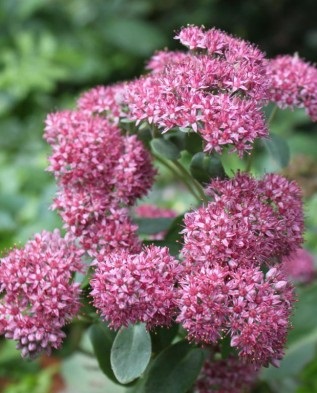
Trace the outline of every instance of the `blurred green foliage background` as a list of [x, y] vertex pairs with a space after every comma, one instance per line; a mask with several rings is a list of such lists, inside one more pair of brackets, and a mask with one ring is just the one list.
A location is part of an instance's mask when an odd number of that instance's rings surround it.
[[[72, 107], [81, 92], [93, 86], [136, 77], [143, 71], [146, 60], [155, 50], [166, 48], [175, 49], [180, 47], [173, 37], [175, 31], [186, 24], [203, 24], [208, 28], [215, 26], [256, 43], [270, 56], [282, 53], [297, 53], [311, 62], [317, 61], [317, 29], [315, 0], [196, 0], [66, 0], [0, 0], [0, 250], [2, 254], [15, 244], [23, 244], [35, 232], [44, 229], [52, 229], [61, 225], [59, 217], [48, 209], [55, 191], [55, 185], [51, 176], [46, 172], [48, 148], [42, 140], [43, 123], [47, 113], [63, 108]], [[278, 113], [273, 132], [288, 138], [292, 156], [298, 159], [288, 173], [302, 182], [305, 188], [307, 225], [306, 247], [316, 254], [317, 216], [317, 126], [312, 124], [302, 111], [287, 111]], [[29, 364], [22, 361], [10, 344], [2, 344], [0, 355], [0, 391], [6, 393], [51, 393], [57, 366], [50, 366], [41, 371], [38, 363]], [[300, 374], [301, 382], [296, 384], [290, 377], [278, 382], [278, 392], [317, 393], [317, 360], [312, 360]], [[277, 162], [261, 160], [259, 164], [266, 170], [279, 170]], [[30, 372], [39, 372], [32, 378]], [[270, 388], [264, 385], [263, 392]], [[8, 376], [12, 383], [7, 385]], [[240, 166], [237, 162], [230, 164]]]

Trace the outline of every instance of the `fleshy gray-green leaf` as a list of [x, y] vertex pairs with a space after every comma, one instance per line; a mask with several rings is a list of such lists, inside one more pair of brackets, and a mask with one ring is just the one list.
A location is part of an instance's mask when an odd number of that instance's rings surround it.
[[290, 158], [290, 152], [288, 144], [285, 139], [275, 134], [271, 134], [270, 139], [263, 139], [263, 142], [264, 146], [270, 155], [278, 165], [282, 168], [287, 166], [289, 162]]
[[144, 393], [186, 393], [196, 380], [202, 366], [205, 356], [203, 349], [192, 347], [187, 341], [181, 341], [167, 348], [157, 356], [151, 365], [144, 385]]
[[206, 183], [210, 181], [210, 179], [215, 178], [225, 178], [226, 174], [222, 165], [221, 160], [217, 157], [206, 154], [202, 152], [197, 152], [192, 158], [190, 165], [190, 171], [193, 177], [197, 180], [202, 183]]
[[103, 373], [107, 375], [108, 378], [117, 383], [118, 383], [112, 370], [110, 360], [110, 354], [114, 339], [115, 339], [115, 332], [110, 330], [106, 324], [102, 322], [91, 325], [89, 331], [89, 335], [99, 366]]
[[170, 160], [177, 160], [180, 156], [180, 151], [177, 145], [175, 145], [172, 141], [164, 139], [165, 138], [156, 138], [151, 141], [151, 146], [154, 152], [157, 154]]
[[150, 360], [151, 354], [151, 340], [150, 335], [146, 330], [144, 324], [139, 324], [137, 325], [129, 326], [128, 328], [122, 327], [119, 331], [113, 343], [110, 359], [113, 371], [118, 381], [123, 384], [126, 384], [141, 376], [145, 370]]

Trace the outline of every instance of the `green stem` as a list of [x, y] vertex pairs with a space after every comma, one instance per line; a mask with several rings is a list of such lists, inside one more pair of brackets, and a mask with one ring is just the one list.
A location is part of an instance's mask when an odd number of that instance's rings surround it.
[[182, 164], [175, 160], [176, 161], [173, 161], [174, 164], [182, 174], [183, 174], [184, 178], [189, 179], [195, 186], [196, 190], [198, 193], [202, 201], [207, 202], [207, 199], [203, 189], [199, 183], [196, 179], [194, 179]]
[[198, 202], [201, 202], [201, 197], [197, 194], [196, 194], [195, 190], [185, 176], [177, 170], [177, 165], [175, 165], [175, 161], [173, 161], [173, 164], [167, 161], [163, 158], [153, 153], [152, 153], [154, 158], [163, 165], [171, 171], [174, 175], [176, 177], [182, 181], [186, 186], [190, 192], [195, 198]]

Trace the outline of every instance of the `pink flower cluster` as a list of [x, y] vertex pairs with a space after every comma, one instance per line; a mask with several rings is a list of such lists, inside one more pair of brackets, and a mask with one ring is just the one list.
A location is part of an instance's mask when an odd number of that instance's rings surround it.
[[187, 54], [178, 52], [159, 52], [153, 57], [148, 66], [154, 72], [129, 84], [125, 90], [124, 101], [128, 108], [127, 116], [138, 123], [145, 121], [154, 124], [164, 132], [174, 127], [178, 127], [199, 133], [205, 142], [205, 151], [215, 151], [220, 152], [224, 146], [231, 145], [241, 154], [246, 150], [250, 149], [255, 138], [267, 136], [267, 130], [260, 106], [266, 98], [267, 85], [266, 70], [266, 61], [263, 53], [249, 43], [230, 36], [216, 29], [205, 31], [201, 28], [195, 27], [189, 27], [181, 30], [177, 37], [182, 43], [195, 51]]
[[226, 359], [219, 360], [215, 360], [211, 357], [206, 360], [194, 386], [194, 393], [240, 393], [247, 392], [255, 382], [258, 374], [257, 370], [255, 369], [253, 365], [244, 362], [237, 358], [231, 356]]
[[73, 273], [84, 270], [81, 261], [82, 252], [78, 249], [66, 238], [62, 238], [57, 229], [53, 233], [45, 232], [38, 234], [21, 249], [16, 249], [0, 260], [0, 334], [4, 334], [6, 338], [18, 341], [17, 347], [21, 352], [23, 357], [33, 357], [42, 352], [50, 353], [52, 348], [59, 348], [65, 335], [61, 328], [71, 320], [79, 310], [79, 284], [72, 282]]
[[269, 61], [268, 66], [268, 75], [270, 83], [269, 95], [269, 99], [277, 104], [279, 107], [284, 108], [288, 107], [292, 108], [296, 107], [305, 108], [308, 114], [313, 121], [317, 121], [317, 68], [301, 59], [296, 53], [294, 56], [286, 55], [277, 57]]
[[110, 209], [109, 214], [101, 219], [91, 223], [90, 225], [83, 229], [80, 235], [73, 238], [78, 240], [83, 249], [92, 257], [98, 257], [101, 248], [105, 253], [109, 253], [115, 250], [125, 249], [130, 251], [132, 253], [137, 253], [141, 251], [141, 243], [136, 234], [138, 227], [132, 223], [127, 209], [123, 208], [119, 209]]
[[67, 111], [50, 114], [46, 121], [45, 138], [52, 147], [52, 154], [49, 159], [50, 163], [48, 170], [54, 173], [59, 185], [59, 190], [53, 204], [53, 209], [58, 209], [67, 229], [82, 241], [87, 249], [89, 243], [93, 246], [92, 238], [100, 245], [105, 243], [104, 236], [109, 237], [110, 226], [118, 232], [112, 234], [118, 240], [111, 243], [119, 247], [130, 247], [134, 252], [137, 243], [136, 228], [130, 221], [126, 210], [121, 207], [132, 205], [136, 199], [145, 195], [152, 185], [156, 173], [152, 165], [150, 156], [136, 136], [122, 136], [117, 125], [106, 118], [96, 115], [92, 115], [84, 111]]
[[[279, 266], [271, 267], [283, 256], [298, 248], [302, 242], [303, 220], [300, 191], [296, 184], [278, 175], [268, 174], [261, 180], [257, 180], [246, 174], [239, 173], [231, 180], [213, 181], [207, 191], [215, 199], [207, 205], [185, 215], [184, 243], [182, 252], [186, 274], [180, 281], [178, 302], [180, 313], [177, 319], [188, 331], [188, 338], [196, 342], [216, 343], [221, 336], [231, 335], [231, 346], [237, 348], [241, 357], [258, 365], [277, 364], [282, 357], [294, 297], [292, 288]], [[269, 269], [266, 275], [259, 268], [266, 265]]]
[[246, 174], [239, 173], [231, 180], [214, 180], [207, 189], [207, 193], [213, 196], [214, 201], [186, 215], [185, 220], [183, 255], [190, 268], [194, 265], [201, 265], [218, 263], [222, 266], [238, 267], [248, 267], [265, 262], [271, 264], [273, 258], [285, 255], [294, 250], [302, 243], [303, 219], [301, 193], [295, 182], [291, 182], [276, 174], [268, 174], [261, 180], [257, 180]]
[[145, 322], [148, 329], [162, 325], [170, 325], [176, 310], [175, 284], [181, 271], [180, 263], [169, 255], [168, 249], [154, 246], [149, 246], [138, 254], [130, 254], [124, 249], [111, 254], [99, 253], [96, 263], [96, 270], [91, 282], [94, 304], [104, 318], [109, 322], [109, 326], [117, 328], [138, 322]]
[[[253, 364], [256, 368], [270, 363], [277, 365], [282, 357], [294, 298], [293, 290], [281, 268], [277, 266], [277, 260], [299, 246], [302, 240], [303, 221], [300, 191], [294, 182], [290, 182], [278, 175], [267, 174], [262, 180], [257, 180], [246, 174], [239, 173], [231, 180], [214, 180], [207, 191], [214, 199], [209, 204], [185, 215], [184, 243], [182, 251], [183, 259], [182, 264], [169, 255], [167, 248], [152, 246], [144, 248], [142, 252], [132, 253], [126, 250], [116, 250], [111, 253], [105, 250], [96, 254], [96, 269], [91, 283], [94, 305], [111, 327], [117, 328], [138, 322], [145, 322], [149, 329], [159, 325], [169, 325], [174, 317], [188, 331], [188, 339], [197, 343], [214, 344], [226, 336], [231, 336], [231, 346], [236, 348], [240, 358]], [[269, 269], [265, 274], [260, 270], [261, 265]]]
[[283, 357], [286, 338], [289, 327], [289, 318], [292, 311], [292, 307], [295, 300], [292, 286], [287, 280], [281, 269], [274, 267], [269, 270], [265, 276], [258, 267], [246, 269], [239, 269], [234, 272], [227, 283], [230, 299], [229, 314], [231, 341], [231, 346], [237, 348], [241, 357], [247, 359], [254, 364], [268, 366], [270, 362], [277, 367]]
[[[139, 322], [145, 323], [148, 329], [169, 325], [176, 320], [187, 330], [187, 337], [190, 341], [220, 349], [222, 339], [228, 339], [238, 354], [219, 361], [208, 359], [195, 386], [195, 392], [238, 392], [251, 385], [260, 365], [277, 365], [282, 356], [294, 300], [293, 286], [285, 278], [294, 273], [291, 254], [301, 259], [307, 277], [311, 260], [299, 250], [302, 242], [303, 220], [301, 193], [296, 183], [271, 173], [259, 180], [241, 172], [229, 180], [213, 180], [206, 190], [210, 202], [185, 215], [181, 256], [182, 262], [171, 256], [167, 247], [142, 246], [130, 216], [130, 208], [151, 189], [156, 172], [149, 153], [136, 135], [123, 132], [131, 126], [134, 133], [139, 125], [151, 126], [152, 131], [164, 133], [176, 127], [185, 133], [195, 132], [202, 137], [205, 152], [220, 152], [229, 145], [241, 155], [250, 149], [256, 138], [265, 137], [268, 133], [261, 107], [270, 99], [282, 107], [305, 107], [312, 119], [317, 120], [317, 70], [297, 57], [283, 56], [267, 61], [261, 51], [251, 44], [218, 30], [187, 26], [174, 37], [189, 49], [187, 53], [162, 51], [155, 54], [148, 64], [149, 74], [134, 81], [91, 89], [79, 98], [76, 110], [53, 113], [47, 117], [44, 137], [52, 148], [48, 170], [54, 174], [58, 184], [58, 190], [52, 206], [62, 217], [67, 233], [63, 239], [58, 232], [39, 234], [22, 249], [15, 249], [0, 261], [0, 334], [17, 341], [23, 356], [31, 357], [60, 347], [64, 336], [63, 327], [79, 310], [79, 285], [73, 282], [74, 273], [82, 270], [81, 256], [86, 252], [93, 260], [94, 271], [91, 281], [93, 303], [101, 316], [114, 329]], [[175, 217], [174, 211], [141, 204], [133, 212], [142, 217]], [[165, 233], [159, 233], [151, 239], [162, 240]]]
[[230, 333], [231, 339], [231, 346], [238, 349], [240, 357], [259, 367], [271, 363], [278, 366], [278, 361], [283, 357], [283, 350], [289, 325], [289, 318], [294, 300], [293, 290], [283, 274], [274, 267], [270, 269], [266, 275], [257, 267], [232, 269], [215, 266], [211, 268], [202, 267], [200, 270], [187, 275], [180, 281], [179, 300], [180, 313], [177, 319], [188, 332], [188, 339], [200, 343], [215, 343]]
[[249, 96], [261, 101], [266, 98], [267, 90], [266, 71], [265, 67], [267, 63], [262, 52], [252, 44], [248, 42], [230, 35], [215, 28], [205, 31], [202, 27], [189, 26], [182, 29], [174, 38], [179, 39], [182, 44], [192, 50], [205, 53], [213, 58], [222, 60], [220, 67], [224, 73], [216, 73], [218, 87], [222, 89], [228, 90], [232, 93], [239, 91]]
[[98, 86], [82, 94], [77, 103], [78, 109], [82, 112], [89, 115], [98, 114], [102, 114], [106, 116], [112, 123], [118, 124], [121, 116], [123, 115], [121, 105], [122, 98], [123, 92], [125, 85], [124, 83], [119, 83], [114, 85], [108, 86]]

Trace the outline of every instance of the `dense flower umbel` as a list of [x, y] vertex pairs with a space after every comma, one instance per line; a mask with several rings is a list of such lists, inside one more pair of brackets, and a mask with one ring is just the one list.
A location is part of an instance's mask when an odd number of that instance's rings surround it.
[[[283, 256], [298, 248], [302, 241], [303, 216], [300, 191], [296, 184], [278, 175], [268, 174], [261, 180], [257, 180], [246, 174], [239, 173], [231, 180], [214, 180], [206, 191], [214, 200], [185, 216], [184, 242], [182, 253], [187, 274], [180, 282], [178, 292], [180, 313], [177, 319], [187, 330], [189, 339], [196, 342], [216, 343], [219, 338], [227, 335], [231, 335], [231, 346], [237, 347], [240, 357], [252, 362], [258, 367], [271, 363], [276, 365], [282, 357], [294, 297], [292, 286], [288, 284], [280, 266], [273, 268], [271, 266]], [[265, 262], [270, 268], [265, 277], [260, 268]]]
[[247, 363], [240, 359], [231, 356], [226, 359], [219, 360], [215, 360], [211, 358], [206, 360], [195, 384], [194, 389], [194, 393], [243, 393], [248, 391], [255, 382], [258, 374], [258, 372], [253, 364]]
[[141, 244], [137, 235], [138, 226], [131, 223], [127, 209], [122, 208], [120, 209], [110, 209], [109, 214], [105, 217], [93, 221], [83, 229], [81, 234], [77, 238], [78, 242], [90, 256], [97, 257], [101, 251], [104, 253], [109, 253], [118, 250], [126, 250], [133, 254], [141, 251]]
[[261, 101], [267, 97], [267, 93], [268, 83], [266, 77], [266, 69], [267, 61], [263, 53], [251, 43], [232, 36], [215, 28], [206, 31], [202, 28], [194, 26], [189, 26], [180, 30], [174, 39], [179, 39], [182, 44], [186, 46], [191, 50], [202, 51], [213, 59], [218, 59], [222, 66], [223, 71], [225, 71], [223, 75], [217, 73], [217, 78], [223, 83], [223, 87], [230, 89], [233, 92], [240, 91]]
[[239, 266], [252, 267], [265, 261], [271, 263], [274, 257], [285, 255], [299, 247], [302, 242], [303, 222], [303, 215], [300, 191], [295, 182], [291, 182], [278, 175], [267, 175], [261, 180], [257, 180], [246, 174], [238, 174], [235, 178], [223, 181], [213, 181], [206, 191], [214, 197], [214, 201], [192, 212], [185, 215], [184, 244], [182, 251], [186, 263], [190, 268], [192, 264], [213, 266], [214, 262], [224, 266], [228, 265], [232, 268]]
[[151, 157], [148, 151], [144, 148], [143, 143], [134, 136], [127, 136], [123, 138], [123, 146], [121, 154], [115, 167], [114, 167], [112, 183], [115, 190], [116, 198], [126, 204], [133, 205], [137, 199], [145, 195], [152, 186], [156, 172], [152, 164]]
[[282, 271], [277, 268], [272, 268], [264, 275], [259, 268], [239, 269], [232, 274], [230, 279], [227, 283], [230, 299], [231, 307], [230, 305], [229, 319], [231, 339], [231, 346], [237, 347], [240, 356], [253, 363], [259, 366], [267, 366], [270, 362], [274, 365], [278, 365], [284, 354], [284, 347], [289, 326], [289, 318], [291, 314], [294, 301], [294, 297], [293, 288], [286, 278]]
[[78, 236], [81, 235], [83, 230], [97, 221], [101, 221], [107, 211], [111, 208], [109, 202], [109, 195], [104, 192], [104, 191], [93, 186], [88, 185], [84, 188], [60, 188], [56, 195], [51, 208], [58, 210], [61, 216], [65, 226], [69, 231]]
[[57, 230], [52, 233], [44, 231], [38, 234], [21, 249], [12, 250], [7, 257], [1, 259], [0, 268], [0, 290], [2, 294], [0, 302], [0, 333], [6, 337], [17, 341], [23, 357], [33, 357], [44, 351], [50, 353], [52, 348], [59, 348], [65, 335], [61, 328], [75, 316], [79, 308], [79, 284], [72, 282], [72, 275], [78, 271], [82, 271], [81, 257], [82, 252], [69, 242], [67, 238], [63, 239]]
[[220, 266], [215, 266], [212, 268], [207, 268], [203, 267], [197, 271], [187, 275], [179, 281], [180, 286], [178, 290], [178, 306], [181, 312], [177, 317], [177, 322], [181, 323], [188, 333], [188, 340], [200, 343], [216, 343], [222, 334], [222, 330], [226, 328], [228, 315], [228, 290], [226, 284], [226, 278], [228, 275], [228, 269]]
[[268, 74], [270, 82], [270, 100], [277, 103], [278, 106], [282, 108], [291, 107], [291, 108], [298, 107], [305, 108], [308, 114], [313, 121], [317, 121], [317, 68], [302, 60], [297, 54], [293, 56], [286, 55], [276, 57], [275, 59], [271, 59], [268, 64]]
[[[264, 119], [259, 106], [266, 98], [267, 81], [266, 74], [266, 62], [263, 55], [260, 51], [243, 41], [235, 39], [220, 32], [226, 41], [225, 50], [220, 54], [209, 52], [205, 54], [194, 53], [182, 54], [178, 52], [158, 52], [149, 63], [149, 67], [153, 70], [151, 74], [129, 84], [126, 88], [124, 101], [129, 109], [127, 116], [138, 123], [145, 120], [156, 125], [164, 132], [174, 127], [187, 127], [200, 134], [206, 142], [205, 151], [221, 151], [224, 146], [231, 145], [241, 154], [251, 148], [251, 143], [258, 137], [263, 137], [267, 135], [267, 131]], [[212, 40], [211, 32], [206, 32], [207, 39]]]
[[188, 339], [198, 343], [215, 344], [219, 338], [231, 334], [231, 347], [237, 347], [240, 356], [258, 367], [271, 363], [276, 365], [283, 355], [283, 350], [289, 325], [289, 320], [294, 299], [292, 286], [288, 283], [284, 275], [276, 268], [271, 268], [265, 276], [258, 267], [233, 270], [218, 265], [213, 268], [202, 267], [197, 271], [190, 274], [180, 281], [180, 286], [178, 292], [178, 304], [180, 311], [177, 319], [188, 332]]
[[109, 120], [118, 125], [119, 120], [122, 115], [121, 101], [122, 99], [122, 91], [125, 85], [123, 82], [122, 83], [109, 86], [98, 86], [82, 94], [77, 103], [78, 109], [81, 111], [90, 115], [97, 114], [105, 114]]
[[104, 190], [105, 193], [111, 193], [111, 185], [109, 182], [113, 175], [113, 168], [121, 154], [123, 143], [120, 130], [106, 119], [98, 116], [90, 116], [81, 112], [67, 111], [50, 114], [47, 118], [44, 137], [52, 147], [52, 154], [49, 158], [50, 164], [48, 170], [52, 171], [57, 179], [60, 185], [69, 187], [74, 186], [84, 187], [86, 184], [95, 185]]
[[316, 270], [313, 255], [306, 250], [301, 248], [294, 251], [288, 256], [282, 257], [282, 267], [284, 272], [290, 279], [298, 282], [307, 283], [313, 280], [316, 275]]
[[53, 152], [50, 158], [49, 170], [54, 173], [60, 187], [52, 207], [59, 210], [67, 228], [76, 234], [80, 234], [87, 225], [101, 220], [109, 209], [119, 207], [123, 204], [132, 205], [136, 199], [145, 195], [152, 186], [156, 172], [153, 167], [150, 155], [141, 142], [136, 136], [122, 136], [118, 127], [107, 120], [96, 115], [92, 116], [84, 112], [76, 112], [67, 111], [49, 115], [47, 119], [45, 137], [52, 146]]
[[98, 256], [96, 262], [96, 270], [91, 282], [92, 290], [91, 294], [94, 300], [94, 304], [105, 320], [109, 322], [110, 327], [117, 328], [138, 322], [144, 322], [149, 329], [157, 326], [170, 324], [175, 313], [175, 284], [180, 272], [180, 266], [177, 260], [170, 256], [167, 247], [161, 248], [154, 246], [146, 247], [140, 254], [131, 254], [123, 250], [109, 254], [101, 252]]
[[49, 159], [51, 164], [48, 169], [54, 173], [60, 185], [64, 187], [81, 189], [89, 186], [101, 190], [108, 196], [110, 206], [113, 201], [133, 204], [136, 199], [144, 195], [152, 185], [155, 173], [152, 165], [150, 156], [136, 136], [121, 136], [119, 128], [111, 123], [106, 119], [98, 116], [91, 116], [81, 112], [66, 111], [48, 115], [45, 137], [52, 146], [53, 153]]

